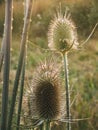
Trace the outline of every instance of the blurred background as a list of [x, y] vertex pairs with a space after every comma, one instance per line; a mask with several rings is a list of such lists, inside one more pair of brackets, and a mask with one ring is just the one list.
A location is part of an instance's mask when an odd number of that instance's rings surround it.
[[[77, 29], [78, 35], [78, 39], [79, 43], [84, 42], [93, 29], [96, 23], [98, 23], [98, 0], [45, 0], [47, 1], [41, 0], [35, 0], [34, 2], [31, 25], [30, 26], [28, 41], [27, 54], [27, 58], [25, 88], [32, 78], [33, 71], [36, 66], [39, 62], [40, 60], [44, 60], [45, 58], [46, 57], [51, 56], [50, 51], [45, 51], [48, 47], [47, 35], [48, 29], [51, 19], [53, 19], [54, 15], [55, 14], [60, 2], [61, 2], [62, 8], [64, 10], [68, 7], [71, 14], [71, 17], [75, 24]], [[77, 121], [74, 123], [72, 123], [72, 129], [75, 130], [97, 130], [98, 128], [98, 73], [98, 27], [97, 27], [93, 35], [90, 39], [80, 50], [71, 52], [68, 56], [69, 60], [69, 71], [70, 85], [73, 90], [71, 94], [72, 102], [75, 97], [75, 100], [71, 108], [72, 117], [76, 119], [80, 119], [89, 118], [88, 120]], [[13, 31], [11, 55], [11, 63], [10, 86], [10, 94], [12, 89], [12, 85], [14, 81], [15, 73], [17, 68], [17, 64], [19, 53], [20, 44], [21, 40], [21, 36], [23, 27], [24, 11], [24, 5], [23, 0], [14, 0], [13, 3]], [[0, 43], [2, 43], [3, 32], [4, 26], [5, 0], [0, 0]], [[58, 123], [58, 126], [54, 126], [53, 130], [64, 130], [64, 125], [59, 125]], [[54, 57], [58, 58], [58, 62], [61, 62], [61, 58], [58, 54], [54, 54]], [[2, 79], [0, 76], [0, 85], [2, 85]], [[2, 89], [0, 87], [0, 98], [1, 96], [1, 91]], [[0, 102], [0, 106], [1, 108], [1, 104]]]

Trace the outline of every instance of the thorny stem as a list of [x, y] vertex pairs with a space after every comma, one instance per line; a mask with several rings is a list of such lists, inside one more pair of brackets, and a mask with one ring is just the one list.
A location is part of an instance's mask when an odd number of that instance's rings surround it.
[[65, 53], [64, 55], [63, 53], [64, 66], [64, 70], [65, 82], [66, 96], [66, 114], [68, 121], [66, 125], [66, 130], [71, 130], [70, 116], [71, 115], [70, 110], [70, 98], [69, 85], [69, 81], [68, 70], [68, 66], [67, 53]]

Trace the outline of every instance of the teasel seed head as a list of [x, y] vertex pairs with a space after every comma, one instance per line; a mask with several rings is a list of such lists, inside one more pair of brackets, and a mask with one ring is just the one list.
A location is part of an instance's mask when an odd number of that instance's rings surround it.
[[79, 42], [78, 44], [77, 37], [77, 33], [76, 28], [73, 23], [71, 19], [70, 20], [70, 16], [67, 12], [66, 10], [64, 14], [64, 16], [61, 12], [60, 10], [51, 22], [48, 33], [48, 43], [49, 43], [48, 45], [51, 50], [56, 50], [56, 51], [64, 53], [70, 50], [71, 49], [77, 49]]
[[[29, 99], [28, 101], [30, 105], [30, 112], [33, 118], [34, 114], [39, 119], [47, 120], [51, 120], [61, 118], [62, 114], [64, 110], [64, 97], [65, 97], [63, 93], [63, 88], [61, 84], [59, 74], [59, 70], [60, 70], [55, 63], [50, 62], [50, 63], [45, 62], [44, 64], [42, 63], [36, 70], [34, 74], [34, 76], [32, 82], [31, 88], [28, 95]], [[55, 66], [55, 70], [54, 68]]]

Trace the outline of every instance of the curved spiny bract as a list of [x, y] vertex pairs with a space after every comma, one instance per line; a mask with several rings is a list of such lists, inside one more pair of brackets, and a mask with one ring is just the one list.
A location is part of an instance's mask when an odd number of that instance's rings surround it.
[[[60, 81], [59, 72], [60, 69], [58, 68], [56, 64], [51, 62], [48, 65], [46, 61], [45, 64], [41, 64], [37, 69], [34, 74], [34, 76], [32, 82], [31, 88], [28, 94], [29, 99], [28, 101], [30, 105], [30, 112], [33, 119], [34, 114], [37, 118], [38, 116], [38, 119], [49, 120], [57, 119], [62, 117], [62, 114], [64, 110], [64, 104], [63, 100], [64, 98], [63, 89]], [[55, 66], [55, 71], [54, 69]]]
[[77, 33], [76, 28], [73, 23], [71, 19], [68, 16], [67, 18], [66, 11], [64, 15], [63, 16], [61, 12], [58, 12], [57, 16], [55, 16], [54, 20], [52, 20], [49, 27], [48, 36], [48, 41], [49, 45], [48, 43], [49, 48], [53, 50], [58, 50], [56, 51], [64, 53], [70, 50], [71, 49], [77, 49], [77, 48], [79, 44], [77, 41]]

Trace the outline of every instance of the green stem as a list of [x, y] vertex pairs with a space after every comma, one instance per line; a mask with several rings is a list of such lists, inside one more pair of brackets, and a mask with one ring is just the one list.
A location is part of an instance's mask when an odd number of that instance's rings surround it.
[[64, 64], [64, 68], [65, 78], [65, 82], [66, 96], [66, 114], [68, 121], [67, 125], [66, 126], [66, 130], [71, 130], [71, 123], [69, 122], [70, 120], [70, 114], [71, 116], [70, 111], [70, 95], [69, 88], [70, 90], [69, 85], [69, 80], [68, 69], [68, 65], [67, 54], [66, 52], [63, 56]]
[[50, 123], [50, 121], [48, 120], [44, 122], [44, 130], [51, 130]]
[[44, 125], [42, 123], [39, 127], [40, 130], [43, 130]]

